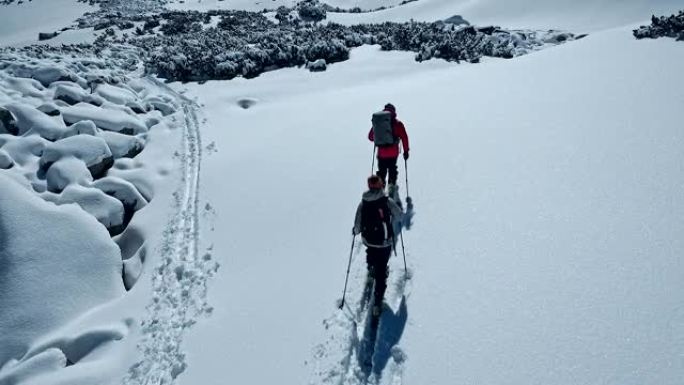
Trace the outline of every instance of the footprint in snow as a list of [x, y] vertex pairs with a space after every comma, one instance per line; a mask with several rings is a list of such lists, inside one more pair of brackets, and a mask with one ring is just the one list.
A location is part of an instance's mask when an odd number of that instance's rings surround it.
[[242, 98], [237, 101], [238, 106], [239, 106], [244, 109], [248, 109], [257, 104], [258, 100], [254, 98]]

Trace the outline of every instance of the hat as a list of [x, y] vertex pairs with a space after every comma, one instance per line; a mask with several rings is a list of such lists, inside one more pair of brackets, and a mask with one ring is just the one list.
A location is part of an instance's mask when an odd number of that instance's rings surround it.
[[390, 111], [392, 112], [396, 112], [396, 109], [394, 105], [390, 103], [388, 103], [384, 106], [384, 110]]
[[368, 177], [367, 181], [369, 190], [370, 189], [383, 189], [384, 187], [384, 183], [382, 179], [376, 175], [371, 175], [373, 176]]

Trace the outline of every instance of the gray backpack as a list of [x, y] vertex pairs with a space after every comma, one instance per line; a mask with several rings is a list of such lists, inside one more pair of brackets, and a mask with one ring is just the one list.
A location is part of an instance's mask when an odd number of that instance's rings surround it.
[[393, 131], [392, 116], [389, 111], [381, 111], [373, 114], [372, 119], [372, 127], [374, 135], [374, 142], [376, 146], [381, 147], [394, 145], [397, 141]]

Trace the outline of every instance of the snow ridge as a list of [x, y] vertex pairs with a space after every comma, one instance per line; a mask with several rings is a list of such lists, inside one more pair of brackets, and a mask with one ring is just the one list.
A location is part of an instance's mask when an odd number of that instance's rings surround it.
[[178, 155], [180, 162], [183, 166], [182, 183], [174, 194], [176, 213], [169, 222], [165, 231], [160, 249], [161, 263], [153, 274], [153, 293], [152, 304], [148, 306], [148, 317], [142, 324], [143, 335], [139, 348], [142, 353], [142, 359], [132, 366], [124, 381], [125, 385], [152, 384], [169, 384], [186, 369], [185, 354], [180, 350], [185, 330], [193, 325], [197, 318], [212, 311], [206, 302], [207, 282], [219, 266], [212, 263], [210, 254], [200, 255], [198, 243], [199, 233], [199, 215], [198, 211], [201, 151], [201, 144], [196, 113], [196, 105], [154, 79], [148, 77], [148, 80], [165, 89], [183, 106], [184, 121], [178, 123], [184, 131], [183, 138], [184, 153]]

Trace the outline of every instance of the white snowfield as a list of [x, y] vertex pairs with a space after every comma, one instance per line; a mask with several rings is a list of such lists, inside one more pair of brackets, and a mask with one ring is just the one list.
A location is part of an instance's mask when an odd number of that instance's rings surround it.
[[[479, 64], [458, 64], [435, 60], [418, 63], [411, 52], [383, 52], [373, 45], [353, 50], [349, 61], [333, 64], [314, 74], [300, 67], [269, 72], [253, 79], [165, 85], [105, 59], [67, 55], [38, 59], [19, 53], [0, 53], [0, 385], [279, 384], [680, 384], [684, 373], [684, 311], [681, 304], [684, 243], [684, 153], [681, 108], [684, 103], [684, 44], [670, 39], [636, 41], [630, 29], [647, 22], [651, 14], [673, 13], [681, 3], [673, 0], [641, 1], [420, 0], [403, 5], [393, 0], [329, 0], [334, 7], [392, 7], [382, 12], [328, 15], [330, 20], [346, 23], [443, 19], [459, 14], [473, 24], [532, 29], [556, 28], [590, 36], [510, 60], [488, 59]], [[353, 218], [371, 168], [372, 143], [367, 140], [371, 114], [388, 102], [394, 103], [412, 141], [407, 173], [400, 158], [400, 193], [404, 200], [408, 187], [416, 209], [413, 228], [403, 234], [409, 273], [405, 276], [401, 247], [390, 261], [390, 278], [376, 338], [372, 335], [362, 297], [366, 273], [364, 249], [356, 238], [345, 308], [338, 310], [350, 249]], [[295, 3], [291, 0], [188, 0], [171, 6], [189, 9], [231, 8], [257, 10]], [[36, 0], [32, 4], [0, 6], [0, 25], [9, 15], [41, 9], [69, 25], [75, 1], [59, 0], [64, 12]], [[0, 45], [24, 45], [40, 26], [31, 21], [0, 30]], [[130, 62], [125, 50], [114, 58]]]
[[0, 46], [19, 46], [39, 43], [38, 36], [40, 32], [49, 33], [71, 25], [73, 21], [84, 13], [96, 10], [96, 8], [74, 0], [33, 0], [24, 1], [20, 4], [0, 5]]
[[[679, 384], [684, 373], [684, 340], [684, 313], [681, 308], [684, 198], [683, 194], [681, 108], [684, 103], [684, 78], [678, 64], [684, 59], [681, 43], [673, 40], [636, 41], [629, 26], [616, 27], [577, 41], [512, 60], [488, 60], [478, 65], [456, 65], [435, 61], [416, 64], [411, 53], [383, 52], [372, 46], [355, 50], [350, 61], [331, 65], [326, 72], [313, 74], [294, 68], [265, 74], [256, 79], [177, 86], [198, 97], [207, 118], [202, 140], [215, 143], [218, 152], [205, 157], [201, 190], [216, 212], [212, 231], [205, 236], [223, 265], [208, 292], [214, 315], [191, 331], [187, 343], [187, 372], [179, 377], [179, 384], [223, 384], [227, 380], [252, 383], [381, 384]], [[357, 311], [365, 275], [364, 250], [355, 250], [345, 311], [333, 307], [341, 296], [354, 212], [370, 170], [372, 146], [366, 139], [371, 114], [388, 102], [395, 104], [413, 142], [409, 167], [410, 191], [416, 206], [415, 226], [404, 237], [411, 280], [404, 282], [402, 257], [392, 258], [387, 302], [391, 309], [383, 313], [371, 370], [363, 366], [368, 338], [365, 313]], [[628, 21], [643, 3], [629, 2], [608, 8]], [[451, 2], [418, 2], [414, 7], [450, 7]], [[249, 110], [239, 107], [239, 100], [258, 100]], [[401, 192], [405, 195], [404, 168], [400, 167]], [[554, 17], [561, 19], [567, 12], [561, 8]], [[652, 12], [645, 7], [643, 23]], [[506, 13], [498, 24], [508, 25]]]

